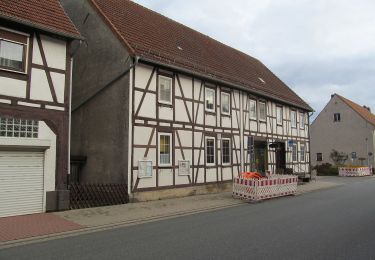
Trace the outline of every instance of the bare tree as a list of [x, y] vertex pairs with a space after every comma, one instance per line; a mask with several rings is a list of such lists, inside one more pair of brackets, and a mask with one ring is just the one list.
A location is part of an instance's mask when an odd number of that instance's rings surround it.
[[343, 165], [348, 158], [348, 155], [342, 152], [338, 152], [337, 150], [333, 149], [332, 150], [331, 154], [330, 152], [330, 157], [335, 164], [336, 166], [341, 165]]

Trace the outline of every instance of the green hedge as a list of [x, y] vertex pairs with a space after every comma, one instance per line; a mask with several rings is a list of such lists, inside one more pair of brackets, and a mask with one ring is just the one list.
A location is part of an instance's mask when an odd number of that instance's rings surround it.
[[329, 163], [323, 163], [325, 164], [317, 165], [313, 168], [317, 170], [317, 175], [320, 176], [338, 176], [338, 167], [334, 166]]

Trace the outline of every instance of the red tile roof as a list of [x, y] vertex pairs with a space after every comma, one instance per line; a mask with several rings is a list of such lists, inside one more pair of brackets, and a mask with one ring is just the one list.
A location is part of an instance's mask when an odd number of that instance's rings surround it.
[[79, 33], [66, 13], [58, 0], [0, 0], [0, 18], [6, 19], [47, 31], [70, 38], [81, 38]]
[[312, 110], [310, 106], [306, 103], [260, 61], [209, 37], [129, 0], [91, 0], [92, 4], [114, 32], [126, 46], [131, 55], [140, 57], [148, 60], [178, 67], [194, 73], [207, 75], [211, 78], [227, 82], [234, 85], [246, 88], [256, 93], [286, 102], [307, 110]]
[[371, 124], [375, 126], [375, 115], [373, 114], [367, 109], [350, 100], [343, 97], [337, 94], [334, 95], [336, 95], [345, 103], [350, 107], [363, 118]]

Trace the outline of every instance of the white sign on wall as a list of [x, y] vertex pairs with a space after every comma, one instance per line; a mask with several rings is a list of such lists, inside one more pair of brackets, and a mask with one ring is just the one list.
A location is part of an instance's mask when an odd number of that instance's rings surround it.
[[138, 163], [138, 177], [141, 178], [151, 178], [152, 176], [152, 172], [153, 168], [152, 161], [150, 160], [139, 160]]
[[190, 175], [190, 161], [188, 160], [179, 160], [179, 176], [183, 176]]

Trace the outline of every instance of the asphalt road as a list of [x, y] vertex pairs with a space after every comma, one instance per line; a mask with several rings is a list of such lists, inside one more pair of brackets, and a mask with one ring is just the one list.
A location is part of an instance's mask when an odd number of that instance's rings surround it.
[[375, 259], [375, 179], [369, 179], [364, 182], [356, 182], [332, 189], [305, 194], [300, 196], [276, 199], [256, 204], [248, 204], [217, 211], [204, 213], [112, 230], [105, 231], [11, 248], [0, 251], [0, 259], [188, 259]]

